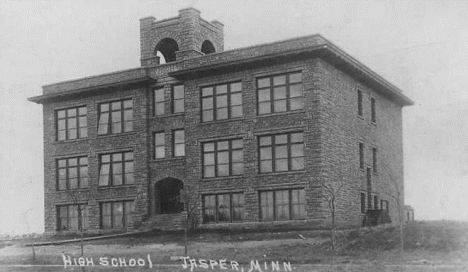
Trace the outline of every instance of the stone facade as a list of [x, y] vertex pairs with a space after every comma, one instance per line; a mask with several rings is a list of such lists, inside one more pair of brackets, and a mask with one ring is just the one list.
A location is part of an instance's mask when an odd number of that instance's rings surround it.
[[[337, 196], [337, 222], [340, 227], [361, 226], [363, 216], [361, 209], [361, 193], [371, 193], [373, 204], [376, 199], [378, 208], [386, 201], [392, 220], [397, 219], [396, 188], [399, 188], [401, 204], [404, 205], [402, 126], [402, 107], [413, 103], [399, 90], [319, 35], [305, 37], [223, 52], [223, 27], [221, 23], [204, 21], [197, 10], [191, 8], [181, 10], [178, 17], [159, 21], [151, 17], [140, 19], [142, 68], [43, 86], [43, 95], [29, 99], [44, 106], [45, 230], [53, 234], [58, 228], [58, 206], [88, 203], [88, 231], [118, 231], [123, 229], [102, 230], [102, 203], [116, 201], [133, 201], [132, 219], [125, 226], [126, 230], [156, 227], [163, 228], [181, 227], [186, 212], [161, 215], [158, 182], [168, 178], [182, 181], [185, 189], [193, 193], [197, 221], [205, 228], [241, 228], [300, 227], [309, 228], [328, 225], [331, 217], [326, 202], [322, 196], [324, 189], [320, 182], [336, 187], [344, 183]], [[304, 136], [304, 170], [270, 173], [259, 173], [259, 136], [291, 132], [302, 132]], [[257, 103], [257, 78], [299, 71], [302, 73], [303, 109], [269, 114], [259, 114]], [[202, 143], [234, 138], [243, 140], [244, 175], [203, 178]], [[243, 117], [219, 121], [201, 122], [201, 87], [241, 81]], [[264, 190], [287, 189], [303, 189], [305, 193], [305, 219], [285, 221], [261, 222], [259, 192]], [[242, 193], [244, 197], [243, 220], [237, 223], [217, 223], [203, 224], [203, 194]], [[131, 150], [134, 156], [134, 184], [115, 186], [99, 186], [100, 155]], [[123, 99], [133, 99], [133, 131], [98, 136], [99, 104]], [[87, 156], [89, 183], [87, 188], [71, 190], [57, 190], [57, 162], [60, 158]], [[86, 106], [88, 134], [86, 138], [57, 141], [57, 110]], [[177, 42], [178, 49], [173, 60], [161, 65], [155, 54], [159, 42], [167, 37]], [[184, 112], [172, 114], [172, 86], [184, 84]], [[173, 157], [173, 130], [185, 129], [185, 156]], [[155, 115], [153, 89], [164, 88], [164, 115]], [[155, 132], [164, 133], [165, 158], [156, 159], [154, 137]], [[201, 46], [207, 39], [212, 44], [215, 52], [202, 53]], [[358, 89], [362, 92], [362, 116], [358, 115]], [[364, 145], [364, 166], [360, 166], [359, 143]], [[371, 119], [371, 103], [375, 103], [375, 123]], [[171, 47], [166, 44], [163, 51]]]

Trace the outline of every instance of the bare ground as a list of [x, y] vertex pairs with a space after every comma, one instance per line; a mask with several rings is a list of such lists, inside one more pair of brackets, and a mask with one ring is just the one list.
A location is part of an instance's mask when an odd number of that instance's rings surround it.
[[[220, 260], [226, 260], [227, 271], [236, 271], [231, 261], [239, 263], [238, 269], [247, 271], [252, 268], [256, 271], [272, 271], [271, 261], [280, 264], [280, 272], [289, 269], [283, 266], [283, 262], [290, 263], [293, 271], [369, 271], [468, 271], [468, 223], [439, 222], [415, 222], [405, 226], [405, 251], [402, 256], [398, 249], [398, 232], [396, 226], [389, 226], [342, 231], [338, 235], [336, 252], [332, 255], [329, 233], [325, 231], [299, 231], [234, 233], [229, 232], [194, 233], [190, 238], [188, 255], [197, 261], [197, 267], [184, 267], [182, 261], [177, 257], [184, 256], [184, 241], [182, 233], [168, 233], [154, 232], [149, 234], [85, 242], [84, 256], [92, 259], [94, 265], [83, 268], [75, 266], [64, 267], [63, 254], [72, 258], [80, 258], [80, 243], [35, 247], [36, 258], [32, 261], [32, 248], [25, 245], [32, 240], [17, 240], [0, 242], [0, 271], [191, 271], [225, 271], [219, 264]], [[219, 263], [208, 268], [201, 267], [199, 259], [213, 260]], [[145, 259], [145, 266], [130, 267], [130, 259]], [[126, 267], [114, 266], [110, 263], [113, 257], [118, 264], [118, 258], [125, 258]], [[101, 256], [109, 261], [108, 267], [100, 264]], [[251, 267], [251, 260], [255, 264], [258, 259], [259, 267]], [[149, 253], [152, 268], [147, 260]], [[56, 237], [52, 239], [63, 239], [63, 237]], [[45, 240], [41, 238], [33, 241]]]

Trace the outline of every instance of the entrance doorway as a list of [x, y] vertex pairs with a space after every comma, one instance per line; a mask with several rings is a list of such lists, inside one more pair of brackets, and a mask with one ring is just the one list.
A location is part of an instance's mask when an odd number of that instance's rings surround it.
[[168, 214], [179, 213], [183, 211], [183, 205], [180, 200], [180, 192], [183, 188], [183, 182], [177, 179], [173, 178], [167, 178], [157, 182], [155, 185], [155, 210], [156, 214]]

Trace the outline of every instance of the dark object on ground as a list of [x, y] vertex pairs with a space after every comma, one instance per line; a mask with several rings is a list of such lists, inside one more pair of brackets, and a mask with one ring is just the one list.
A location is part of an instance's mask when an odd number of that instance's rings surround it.
[[374, 226], [382, 224], [391, 223], [391, 220], [388, 212], [384, 210], [367, 210], [367, 211], [363, 220], [362, 226]]

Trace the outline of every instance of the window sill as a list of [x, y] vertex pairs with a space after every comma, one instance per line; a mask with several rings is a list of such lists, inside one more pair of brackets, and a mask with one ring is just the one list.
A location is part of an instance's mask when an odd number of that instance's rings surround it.
[[186, 157], [184, 156], [180, 156], [178, 157], [161, 158], [154, 158], [150, 160], [153, 162], [163, 162], [170, 161], [181, 160], [185, 160]]
[[97, 135], [96, 139], [101, 139], [105, 138], [116, 137], [132, 135], [136, 134], [136, 132], [135, 131], [131, 131], [129, 132], [118, 133], [112, 134], [107, 134]]
[[90, 140], [90, 138], [88, 137], [84, 138], [82, 138], [66, 140], [57, 140], [52, 142], [52, 144], [57, 144], [68, 143], [72, 143], [77, 142]]
[[206, 223], [204, 222], [201, 224], [206, 225], [215, 225], [219, 226], [226, 225], [226, 226], [234, 224], [242, 224], [247, 222], [244, 221], [238, 221], [234, 222], [206, 222]]
[[363, 115], [357, 115], [358, 118], [362, 120], [366, 120], [365, 119]]
[[240, 179], [244, 178], [244, 175], [234, 175], [236, 176], [231, 176], [215, 177], [202, 177], [202, 181], [206, 181], [206, 182], [222, 180], [231, 179]]
[[90, 190], [89, 186], [88, 188], [82, 188], [70, 189], [62, 190], [56, 189], [56, 192], [61, 193], [77, 192], [81, 192], [88, 191]]
[[208, 125], [224, 123], [232, 122], [237, 121], [243, 121], [246, 119], [243, 117], [239, 117], [235, 118], [225, 119], [221, 120], [207, 121], [206, 122], [200, 121], [199, 125]]
[[290, 111], [280, 112], [264, 114], [257, 114], [256, 118], [266, 118], [276, 116], [278, 116], [302, 113], [303, 115], [306, 111], [303, 109], [299, 109], [301, 110], [296, 110]]
[[126, 185], [121, 185], [105, 186], [98, 186], [98, 190], [114, 189], [127, 188], [131, 188], [136, 186], [136, 184], [130, 184]]
[[301, 218], [303, 219], [296, 219], [280, 220], [260, 220], [259, 223], [273, 223], [273, 225], [278, 224], [290, 223], [295, 222], [302, 222], [306, 220], [306, 218]]
[[167, 118], [183, 116], [185, 115], [185, 112], [181, 112], [183, 113], [175, 113], [159, 115], [153, 115], [148, 119], [156, 119]]
[[258, 177], [271, 176], [284, 175], [301, 174], [305, 174], [306, 172], [306, 170], [294, 170], [294, 171], [276, 172], [262, 173], [258, 173], [257, 175]]

